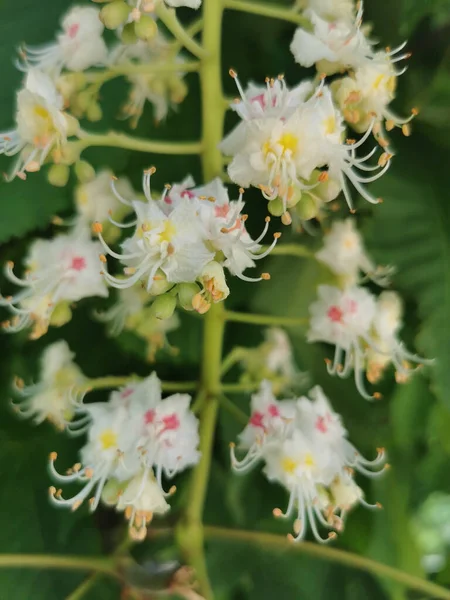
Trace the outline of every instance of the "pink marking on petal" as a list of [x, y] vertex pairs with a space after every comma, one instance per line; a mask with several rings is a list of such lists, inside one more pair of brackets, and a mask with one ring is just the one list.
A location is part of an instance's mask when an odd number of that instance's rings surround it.
[[81, 271], [86, 268], [86, 261], [84, 257], [82, 257], [76, 256], [72, 258], [72, 262], [71, 263], [70, 268], [77, 271]]
[[226, 218], [228, 214], [230, 209], [230, 205], [229, 204], [225, 204], [221, 206], [215, 206], [214, 208], [215, 212], [215, 216], [219, 218]]
[[349, 299], [347, 304], [347, 308], [349, 312], [353, 314], [357, 312], [358, 307], [358, 303], [354, 300], [353, 299]]
[[128, 398], [132, 393], [133, 395], [134, 390], [131, 388], [125, 388], [121, 393], [120, 397], [123, 399]]
[[144, 418], [145, 424], [149, 424], [153, 423], [155, 416], [155, 410], [151, 409], [145, 413]]
[[268, 406], [268, 412], [271, 417], [279, 417], [280, 415], [280, 413], [278, 407], [275, 405], [273, 404]]
[[164, 202], [169, 205], [171, 205], [173, 202], [169, 195], [166, 195], [164, 199]]
[[315, 426], [316, 429], [322, 433], [326, 433], [328, 430], [328, 428], [325, 422], [325, 418], [323, 416], [319, 416], [316, 421]]
[[327, 312], [327, 316], [329, 317], [331, 321], [338, 323], [342, 323], [343, 317], [343, 313], [341, 309], [337, 306], [331, 306]]
[[172, 414], [167, 416], [162, 419], [164, 426], [163, 431], [168, 430], [175, 430], [179, 428], [180, 424], [178, 417], [175, 413]]
[[181, 194], [180, 193], [181, 197], [186, 197], [190, 199], [195, 198], [195, 194], [189, 190], [184, 190]]
[[69, 38], [74, 39], [76, 36], [79, 30], [80, 25], [78, 24], [80, 23], [73, 23], [67, 30], [67, 36], [68, 34]]
[[266, 106], [265, 97], [264, 93], [262, 93], [250, 99], [251, 103], [255, 102], [259, 104], [263, 110]]
[[260, 412], [256, 412], [251, 415], [249, 422], [249, 424], [253, 426], [254, 427], [258, 427], [264, 429], [265, 429], [263, 422], [264, 415]]

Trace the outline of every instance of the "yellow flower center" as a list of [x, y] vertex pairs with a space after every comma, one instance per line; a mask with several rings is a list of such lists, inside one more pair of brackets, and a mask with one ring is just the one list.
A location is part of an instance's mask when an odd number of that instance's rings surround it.
[[305, 456], [304, 460], [304, 464], [306, 467], [310, 467], [310, 468], [315, 466], [315, 462], [313, 456], [309, 453], [308, 452]]
[[109, 429], [103, 431], [99, 437], [100, 442], [103, 450], [107, 450], [113, 448], [117, 446], [117, 434], [113, 430]]
[[170, 243], [172, 239], [176, 232], [176, 228], [175, 227], [171, 221], [167, 220], [164, 225], [164, 229], [163, 230], [160, 234], [160, 240], [161, 242], [165, 241], [169, 243]]
[[343, 244], [346, 249], [350, 249], [354, 248], [356, 243], [354, 238], [352, 237], [347, 237], [344, 241], [344, 243]]
[[330, 135], [336, 132], [336, 120], [334, 116], [331, 116], [326, 119], [325, 119], [323, 123], [325, 132], [326, 135]]
[[42, 106], [40, 105], [35, 105], [34, 110], [34, 114], [38, 117], [45, 119], [50, 120], [50, 115], [48, 110]]
[[294, 135], [290, 133], [285, 133], [279, 138], [278, 143], [283, 149], [283, 153], [290, 151], [294, 154], [297, 149], [298, 143], [298, 138]]
[[294, 474], [295, 471], [297, 467], [297, 462], [292, 459], [288, 457], [284, 457], [282, 461], [281, 467], [284, 472], [288, 474]]

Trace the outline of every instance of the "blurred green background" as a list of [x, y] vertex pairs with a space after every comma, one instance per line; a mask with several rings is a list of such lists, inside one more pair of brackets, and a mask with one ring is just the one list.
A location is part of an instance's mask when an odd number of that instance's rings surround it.
[[[336, 545], [418, 575], [424, 575], [423, 555], [438, 552], [443, 562], [433, 579], [450, 586], [450, 566], [446, 559], [446, 544], [450, 542], [450, 190], [450, 0], [366, 0], [366, 20], [373, 23], [374, 38], [393, 46], [408, 38], [413, 55], [407, 72], [401, 79], [395, 109], [403, 115], [416, 105], [422, 111], [413, 124], [413, 136], [407, 139], [393, 131], [396, 156], [390, 172], [371, 188], [386, 201], [373, 210], [361, 202], [356, 217], [365, 234], [369, 249], [380, 263], [397, 266], [392, 287], [402, 293], [406, 309], [403, 339], [422, 354], [436, 358], [436, 366], [396, 387], [392, 372], [387, 373], [380, 389], [384, 400], [371, 404], [359, 397], [352, 382], [327, 377], [323, 359], [330, 354], [330, 347], [305, 344], [303, 331], [292, 336], [299, 368], [309, 371], [312, 382], [322, 385], [337, 411], [342, 413], [353, 443], [368, 456], [376, 447], [387, 446], [392, 470], [373, 485], [360, 480], [370, 501], [381, 501], [385, 511], [373, 513], [358, 507]], [[9, 407], [11, 378], [17, 373], [28, 382], [35, 377], [38, 357], [45, 346], [63, 336], [77, 355], [77, 361], [88, 376], [138, 373], [145, 376], [153, 368], [145, 362], [145, 346], [130, 333], [110, 341], [102, 325], [90, 319], [95, 302], [81, 302], [71, 323], [31, 343], [24, 334], [1, 336], [0, 384], [1, 394], [0, 441], [0, 552], [93, 554], [110, 552], [124, 533], [121, 517], [102, 509], [91, 517], [84, 507], [74, 514], [53, 509], [46, 498], [50, 482], [46, 467], [49, 451], [58, 450], [62, 464], [73, 464], [79, 442], [57, 433], [47, 423], [37, 428], [15, 418]], [[311, 558], [216, 541], [207, 543], [207, 561], [218, 600], [331, 599], [403, 600], [422, 596], [360, 572]], [[243, 478], [229, 473], [228, 444], [242, 427], [225, 411], [220, 416], [205, 519], [208, 524], [286, 533], [289, 529], [270, 518], [273, 507], [285, 504], [284, 490], [268, 483], [258, 470]], [[227, 10], [223, 24], [224, 86], [229, 95], [235, 94], [227, 68], [236, 68], [243, 82], [283, 73], [291, 85], [310, 74], [295, 64], [288, 48], [295, 26]], [[20, 260], [34, 236], [52, 237], [56, 229], [50, 222], [52, 215], [71, 216], [74, 180], [64, 190], [48, 185], [44, 169], [26, 181], [0, 182], [0, 261]], [[55, 0], [0, 1], [0, 62], [2, 70], [0, 131], [13, 123], [15, 93], [22, 79], [12, 62], [19, 43], [39, 44], [52, 39], [68, 3]], [[271, 283], [255, 285], [233, 281], [229, 308], [305, 317], [320, 274], [312, 264], [298, 259], [277, 257], [267, 262]], [[139, 190], [142, 168], [157, 165], [156, 186], [182, 179], [188, 172], [201, 181], [199, 161], [195, 158], [152, 156], [114, 149], [90, 149], [85, 156], [95, 167], [108, 166], [118, 175], [125, 173]], [[82, 574], [0, 569], [0, 599], [62, 600], [84, 579]], [[147, 107], [136, 134], [157, 139], [196, 139], [200, 132], [198, 82], [195, 73], [187, 76], [191, 91], [186, 101], [159, 126], [154, 127], [151, 107]], [[199, 367], [201, 320], [181, 315], [182, 327], [169, 338], [181, 351], [175, 359], [162, 352], [155, 366], [160, 377], [171, 380], [196, 378]], [[102, 92], [104, 121], [86, 128], [128, 130], [128, 123], [114, 120], [127, 93], [122, 81], [107, 83]], [[229, 325], [226, 336], [226, 350], [236, 345], [258, 345], [263, 331], [251, 326]], [[248, 192], [249, 230], [258, 232], [267, 206], [258, 193]], [[169, 543], [148, 542], [136, 551], [139, 560], [177, 556]], [[101, 579], [85, 597], [92, 600], [120, 598], [120, 590], [114, 583]], [[183, 484], [187, 477], [182, 475], [169, 521], [174, 521], [183, 502]], [[321, 239], [304, 235], [300, 242], [317, 248]], [[247, 411], [248, 398], [239, 396], [233, 400]], [[192, 19], [192, 11], [179, 11], [182, 19]], [[2, 157], [1, 170], [6, 170], [9, 162]], [[347, 216], [346, 207], [337, 216]]]

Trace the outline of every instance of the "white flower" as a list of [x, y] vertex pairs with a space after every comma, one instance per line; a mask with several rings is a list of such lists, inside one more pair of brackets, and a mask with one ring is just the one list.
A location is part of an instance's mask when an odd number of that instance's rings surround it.
[[[109, 324], [109, 331], [110, 335], [115, 336], [121, 333], [125, 327], [128, 320], [142, 311], [148, 299], [148, 295], [144, 292], [139, 284], [131, 287], [120, 290], [118, 294], [118, 301], [110, 308], [103, 312], [97, 311], [96, 316], [98, 320]], [[137, 319], [131, 319], [134, 321]]]
[[[75, 198], [77, 209], [81, 219], [89, 225], [94, 221], [103, 222], [107, 221], [112, 214], [116, 219], [123, 217], [129, 209], [125, 208], [123, 203], [118, 200], [111, 187], [111, 181], [113, 177], [112, 172], [107, 169], [101, 169], [93, 180], [86, 183], [79, 184], [75, 191]], [[117, 192], [125, 197], [134, 195], [133, 188], [127, 178], [122, 178], [116, 182]]]
[[7, 331], [14, 332], [33, 324], [32, 338], [36, 339], [46, 332], [54, 312], [60, 303], [75, 302], [87, 297], [97, 296], [106, 297], [108, 292], [99, 269], [99, 254], [101, 250], [100, 243], [91, 241], [89, 229], [80, 227], [67, 234], [59, 235], [52, 240], [37, 239], [31, 247], [25, 262], [27, 270], [22, 280], [13, 273], [14, 263], [8, 262], [6, 266], [6, 277], [23, 289], [14, 296], [0, 297], [0, 305], [8, 307], [15, 316], [3, 326]]
[[280, 375], [290, 381], [295, 378], [297, 371], [294, 360], [292, 348], [289, 337], [283, 329], [275, 327], [265, 330], [265, 344], [267, 351], [265, 361], [267, 369], [275, 374]]
[[380, 393], [368, 394], [364, 384], [364, 373], [367, 367], [369, 381], [377, 382], [389, 361], [393, 363], [400, 379], [407, 377], [410, 371], [408, 361], [417, 363], [430, 364], [434, 362], [409, 353], [397, 338], [396, 333], [400, 325], [400, 308], [398, 296], [391, 292], [383, 292], [377, 302], [372, 294], [364, 288], [354, 286], [343, 290], [336, 287], [322, 285], [318, 289], [318, 299], [310, 307], [311, 318], [308, 338], [309, 342], [321, 341], [335, 345], [334, 361], [326, 360], [329, 374], [345, 377], [354, 369], [355, 383], [360, 394], [367, 399], [380, 398]]
[[410, 362], [422, 364], [432, 364], [433, 361], [427, 360], [417, 355], [412, 354], [406, 350], [398, 338], [398, 333], [402, 326], [402, 318], [403, 308], [400, 296], [396, 292], [386, 291], [380, 294], [377, 303], [376, 312], [373, 323], [371, 339], [372, 343], [367, 350], [367, 378], [372, 384], [379, 380], [388, 364], [392, 362], [396, 370], [396, 378], [399, 383], [407, 380], [412, 371]]
[[[334, 105], [330, 89], [326, 86], [321, 86], [312, 101], [314, 114], [322, 143], [320, 150], [321, 161], [318, 166], [328, 165], [328, 170], [325, 174], [325, 180], [330, 179], [339, 183], [349, 208], [353, 212], [353, 204], [347, 180], [353, 185], [356, 190], [364, 199], [373, 204], [378, 204], [381, 200], [368, 192], [364, 185], [372, 182], [383, 176], [390, 166], [391, 155], [385, 152], [381, 154], [377, 165], [369, 166], [365, 163], [376, 153], [376, 147], [364, 157], [357, 157], [356, 152], [365, 142], [372, 131], [373, 121], [371, 126], [359, 141], [347, 140], [343, 144], [342, 139], [345, 132], [341, 113]], [[373, 173], [365, 177], [358, 171]]]
[[151, 197], [149, 179], [153, 171], [151, 170], [144, 175], [144, 191], [148, 202], [134, 201], [130, 203], [137, 216], [136, 227], [133, 236], [122, 243], [123, 254], [116, 253], [109, 248], [101, 234], [101, 227], [98, 227], [99, 237], [106, 252], [121, 261], [127, 267], [123, 270], [127, 276], [123, 279], [115, 278], [105, 271], [104, 275], [107, 282], [120, 289], [132, 286], [140, 279], [144, 282], [147, 292], [151, 293], [157, 271], [161, 271], [169, 283], [193, 282], [201, 273], [204, 267], [215, 255], [205, 246], [206, 233], [202, 223], [198, 216], [198, 207], [190, 203], [189, 199], [182, 199], [168, 216], [163, 212], [158, 204]]
[[73, 6], [64, 16], [61, 21], [62, 32], [58, 34], [56, 43], [35, 47], [25, 47], [22, 52], [24, 63], [20, 68], [27, 69], [30, 65], [57, 76], [63, 68], [73, 71], [82, 71], [96, 65], [102, 65], [106, 63], [108, 50], [102, 36], [104, 27], [99, 18], [99, 11], [96, 7], [84, 6]]
[[[333, 192], [330, 199], [336, 196], [337, 188], [342, 190], [351, 211], [352, 201], [347, 180], [370, 203], [380, 202], [367, 191], [364, 184], [374, 181], [383, 175], [389, 167], [391, 155], [383, 153], [377, 166], [366, 165], [377, 149], [358, 159], [355, 151], [364, 144], [371, 132], [372, 128], [357, 142], [350, 140], [343, 143], [345, 131], [342, 114], [334, 106], [330, 90], [322, 81], [308, 101], [297, 100], [284, 116], [273, 116], [273, 111], [262, 111], [260, 118], [254, 118], [248, 110], [241, 112], [244, 122], [225, 139], [224, 149], [234, 156], [228, 168], [230, 178], [243, 187], [256, 186], [260, 188], [265, 198], [270, 201], [280, 198], [284, 209], [295, 206], [300, 200], [303, 190], [315, 201], [321, 202], [314, 192], [314, 188], [329, 181], [333, 182]], [[328, 169], [315, 178], [316, 170], [328, 167]], [[361, 172], [371, 172], [371, 176], [363, 177]]]
[[39, 383], [24, 387], [22, 380], [16, 378], [14, 387], [17, 394], [22, 397], [19, 403], [14, 403], [13, 407], [21, 417], [32, 418], [35, 424], [39, 424], [47, 419], [59, 429], [64, 429], [74, 416], [76, 397], [80, 387], [86, 382], [86, 378], [82, 373], [80, 369], [73, 361], [74, 356], [65, 341], [59, 341], [48, 346], [44, 351], [41, 358], [41, 377]]
[[285, 119], [292, 115], [296, 108], [302, 104], [313, 91], [313, 84], [309, 81], [305, 81], [290, 90], [286, 84], [283, 76], [279, 76], [276, 80], [267, 78], [265, 86], [259, 86], [253, 83], [248, 84], [247, 89], [244, 91], [235, 72], [231, 69], [230, 74], [234, 79], [241, 98], [230, 104], [230, 108], [236, 112], [242, 120], [224, 139], [219, 146], [225, 155], [232, 155], [238, 152], [246, 138], [246, 122], [255, 119], [273, 117]]
[[334, 273], [343, 278], [343, 282], [348, 285], [352, 285], [357, 283], [361, 272], [380, 285], [386, 285], [389, 281], [388, 276], [393, 269], [376, 267], [365, 251], [361, 235], [354, 226], [354, 222], [350, 217], [345, 220], [333, 222], [331, 229], [324, 236], [324, 246], [315, 254], [316, 258], [328, 266]]
[[331, 85], [335, 100], [340, 108], [346, 120], [356, 131], [363, 133], [370, 128], [375, 117], [377, 122], [374, 128], [374, 133], [381, 146], [387, 147], [388, 142], [384, 137], [384, 132], [381, 125], [384, 120], [387, 128], [388, 132], [395, 127], [401, 127], [404, 134], [408, 136], [410, 132], [408, 124], [418, 113], [418, 109], [412, 109], [411, 117], [405, 118], [399, 117], [388, 107], [395, 97], [397, 77], [406, 71], [406, 67], [397, 71], [394, 63], [408, 58], [410, 53], [398, 54], [405, 48], [406, 42], [390, 52], [380, 51], [374, 54], [373, 60], [357, 68], [351, 76], [336, 80]]
[[278, 507], [273, 510], [274, 517], [294, 518], [294, 536], [287, 536], [296, 541], [303, 539], [309, 526], [316, 540], [323, 543], [335, 538], [336, 534], [331, 531], [325, 539], [319, 534], [318, 524], [327, 529], [342, 530], [345, 513], [356, 503], [373, 508], [363, 498], [363, 494], [352, 478], [355, 470], [369, 477], [375, 477], [383, 472], [384, 450], [380, 449], [374, 461], [366, 460], [347, 439], [347, 432], [342, 423], [341, 417], [334, 412], [321, 388], [317, 386], [310, 391], [310, 398], [303, 397], [293, 401], [276, 401], [271, 393], [269, 384], [265, 381], [258, 396], [252, 396], [252, 415], [248, 424], [240, 436], [242, 446], [249, 449], [247, 456], [239, 463], [236, 458], [232, 444], [231, 456], [233, 468], [239, 472], [247, 471], [260, 460], [266, 462], [263, 471], [269, 480], [281, 483], [289, 493], [288, 507], [284, 513]]
[[16, 129], [0, 134], [0, 153], [9, 156], [19, 153], [19, 157], [12, 169], [11, 178], [17, 175], [25, 180], [26, 172], [33, 172], [39, 170], [44, 161], [52, 150], [59, 151], [60, 146], [65, 143], [68, 132], [68, 122], [66, 116], [62, 111], [63, 105], [62, 97], [58, 93], [51, 79], [44, 73], [36, 69], [30, 69], [27, 74], [24, 87], [18, 92], [17, 97]]
[[257, 394], [252, 395], [251, 404], [251, 414], [248, 424], [239, 436], [239, 447], [248, 451], [243, 460], [239, 461], [236, 457], [234, 444], [230, 444], [230, 450], [232, 466], [236, 471], [245, 472], [251, 469], [263, 456], [264, 451], [279, 435], [283, 436], [285, 431], [290, 429], [295, 414], [293, 403], [288, 401], [278, 402], [272, 391], [272, 384], [264, 379]]
[[101, 498], [103, 489], [107, 481], [112, 478], [121, 481], [127, 480], [139, 471], [140, 465], [135, 447], [136, 435], [129, 418], [129, 411], [125, 405], [112, 405], [108, 403], [94, 403], [84, 406], [83, 410], [90, 418], [90, 424], [88, 428], [88, 441], [80, 451], [81, 462], [73, 466], [66, 475], [62, 475], [56, 471], [54, 464], [58, 455], [54, 452], [50, 455], [50, 472], [55, 481], [65, 484], [73, 482], [79, 482], [83, 484], [83, 488], [71, 498], [65, 500], [62, 495], [62, 490], [58, 490], [54, 487], [50, 487], [50, 498], [57, 506], [67, 506], [75, 510], [93, 493], [89, 501], [91, 512], [96, 509]]
[[130, 537], [138, 541], [145, 539], [147, 532], [147, 527], [151, 523], [154, 514], [164, 515], [170, 509], [160, 485], [156, 481], [152, 470], [141, 472], [128, 482], [124, 488], [120, 490], [116, 507], [117, 511], [124, 511], [126, 519], [129, 521], [129, 529]]
[[113, 52], [110, 60], [111, 64], [125, 64], [129, 63], [144, 64], [161, 64], [165, 62], [174, 60], [180, 63], [180, 71], [176, 72], [169, 70], [165, 72], [134, 74], [127, 78], [131, 85], [128, 100], [122, 110], [125, 118], [131, 118], [131, 127], [136, 127], [144, 109], [146, 102], [150, 102], [153, 106], [154, 121], [161, 122], [167, 115], [169, 108], [173, 108], [184, 100], [188, 90], [184, 81], [183, 64], [185, 60], [182, 56], [173, 57], [171, 46], [159, 31], [156, 38], [149, 43], [140, 41], [130, 45], [119, 45]]
[[355, 68], [365, 64], [372, 59], [372, 43], [366, 39], [361, 29], [363, 7], [361, 2], [360, 7], [353, 22], [341, 18], [331, 22], [324, 19], [309, 8], [303, 13], [311, 22], [314, 31], [310, 32], [298, 27], [295, 33], [290, 48], [296, 62], [305, 67], [311, 67], [314, 63], [319, 63], [318, 68], [328, 74], [336, 73], [342, 69]]
[[188, 467], [194, 465], [198, 462], [200, 455], [197, 449], [199, 441], [198, 428], [198, 421], [189, 408], [191, 397], [186, 394], [175, 394], [162, 400], [156, 396], [150, 401], [143, 402], [139, 408], [141, 424], [140, 428], [141, 436], [138, 443], [139, 448], [142, 448], [142, 461], [147, 469], [154, 468], [157, 481], [162, 488], [162, 473], [169, 478]]
[[171, 8], [186, 7], [194, 9], [198, 9], [201, 5], [202, 0], [127, 0], [128, 4], [133, 7], [131, 14], [131, 19], [136, 21], [139, 20], [142, 14], [149, 14], [153, 13], [158, 5], [164, 3]]
[[[335, 345], [335, 353], [333, 365], [330, 360], [327, 364], [328, 372], [343, 377], [349, 374], [353, 366], [355, 371], [355, 382], [358, 390], [363, 397], [371, 399], [380, 395], [370, 396], [365, 390], [363, 381], [364, 357], [364, 352], [376, 310], [376, 302], [372, 294], [365, 289], [356, 286], [343, 290], [336, 287], [321, 285], [318, 289], [318, 299], [310, 307], [311, 316], [308, 337], [309, 342], [321, 341]], [[345, 353], [345, 360], [344, 364], [340, 361]]]

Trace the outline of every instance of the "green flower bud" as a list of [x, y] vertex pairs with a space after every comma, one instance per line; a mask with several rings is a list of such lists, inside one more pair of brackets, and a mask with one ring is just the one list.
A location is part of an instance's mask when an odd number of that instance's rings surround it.
[[100, 106], [97, 102], [93, 102], [87, 109], [86, 114], [87, 119], [92, 122], [100, 121], [103, 115], [102, 110]]
[[49, 169], [47, 173], [47, 179], [50, 184], [57, 187], [63, 187], [67, 184], [70, 174], [70, 170], [68, 166], [63, 164], [53, 164]]
[[268, 209], [270, 213], [274, 216], [278, 217], [282, 215], [285, 211], [285, 209], [283, 205], [283, 202], [281, 198], [278, 197], [273, 200], [269, 201], [268, 205]]
[[72, 317], [72, 312], [70, 307], [69, 302], [59, 302], [55, 307], [52, 313], [50, 320], [50, 325], [60, 327], [64, 325], [70, 321]]
[[177, 286], [177, 290], [178, 294], [179, 302], [181, 306], [184, 310], [190, 311], [195, 310], [192, 303], [194, 296], [200, 292], [200, 287], [195, 283], [182, 283]]
[[93, 99], [92, 96], [92, 92], [88, 90], [83, 90], [83, 91], [79, 93], [76, 97], [76, 105], [78, 109], [82, 111], [86, 111], [91, 104]]
[[101, 497], [102, 501], [108, 506], [115, 506], [119, 499], [121, 492], [124, 488], [127, 483], [114, 478], [110, 478], [104, 486], [102, 492]]
[[151, 306], [151, 312], [157, 319], [164, 320], [169, 319], [173, 314], [175, 310], [177, 301], [175, 296], [168, 294], [163, 294], [156, 298]]
[[299, 203], [296, 205], [295, 210], [298, 215], [302, 221], [306, 221], [314, 218], [317, 216], [320, 207], [319, 204], [310, 194], [304, 193]]
[[170, 97], [171, 101], [177, 104], [181, 103], [185, 98], [188, 92], [188, 88], [186, 84], [183, 80], [178, 77], [174, 77], [169, 81], [170, 91]]
[[76, 162], [74, 168], [76, 176], [81, 183], [87, 183], [93, 180], [96, 175], [94, 167], [91, 164], [84, 160], [79, 160], [81, 161]]
[[158, 296], [165, 293], [173, 287], [173, 283], [168, 282], [166, 277], [164, 273], [160, 270], [158, 270], [155, 275], [153, 283], [151, 289], [151, 296]]
[[121, 41], [125, 44], [133, 44], [137, 42], [138, 38], [135, 32], [135, 23], [133, 22], [131, 23], [127, 23], [124, 27], [121, 34]]
[[74, 136], [78, 134], [80, 127], [78, 120], [74, 116], [70, 115], [72, 114], [64, 113], [64, 115], [66, 122], [66, 126], [67, 128], [66, 133], [68, 137]]
[[156, 36], [158, 31], [158, 27], [155, 20], [151, 16], [147, 15], [142, 15], [139, 20], [135, 22], [134, 29], [136, 36], [141, 40], [146, 41], [150, 41]]
[[130, 6], [122, 0], [113, 0], [101, 9], [99, 17], [106, 28], [112, 30], [116, 29], [127, 21], [130, 11]]
[[74, 163], [79, 159], [82, 148], [79, 141], [72, 141], [65, 144], [62, 148], [57, 160], [54, 158], [55, 162], [59, 162], [63, 164], [70, 165]]

